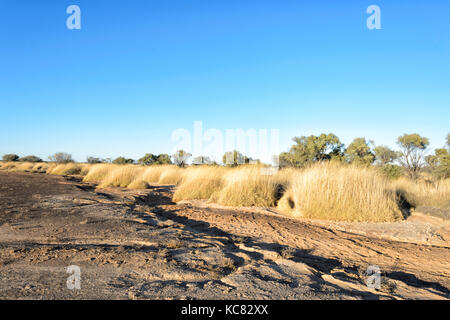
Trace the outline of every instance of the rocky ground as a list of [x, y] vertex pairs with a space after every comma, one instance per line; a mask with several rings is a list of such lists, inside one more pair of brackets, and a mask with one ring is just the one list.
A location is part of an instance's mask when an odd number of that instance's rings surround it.
[[[445, 218], [425, 213], [414, 213], [407, 221], [384, 224], [360, 224], [299, 220], [286, 217], [275, 211], [253, 208], [227, 208], [196, 201], [175, 203], [171, 201], [173, 186], [153, 186], [150, 190], [134, 191], [123, 189], [97, 189], [95, 185], [82, 183], [78, 178], [26, 173], [0, 172], [0, 298], [5, 299], [450, 299], [450, 242], [448, 222]], [[366, 286], [368, 266], [375, 265], [381, 269], [381, 286], [378, 290]], [[73, 265], [80, 267], [80, 289], [69, 289], [66, 282], [71, 275], [66, 268]]]

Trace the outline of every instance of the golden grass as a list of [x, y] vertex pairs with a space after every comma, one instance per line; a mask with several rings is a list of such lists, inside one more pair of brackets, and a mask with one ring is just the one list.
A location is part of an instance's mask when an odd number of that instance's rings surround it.
[[48, 168], [46, 172], [47, 174], [60, 175], [80, 175], [85, 165], [76, 163], [67, 163], [65, 164], [57, 164], [56, 166], [52, 166]]
[[100, 183], [99, 186], [100, 188], [111, 187], [121, 187], [126, 188], [144, 172], [145, 168], [140, 166], [130, 165], [120, 165], [114, 169], [109, 172]]
[[413, 206], [427, 206], [443, 208], [450, 208], [450, 179], [432, 182], [414, 181], [404, 178], [389, 180], [376, 169], [332, 163], [319, 164], [303, 169], [283, 169], [273, 173], [257, 165], [247, 165], [234, 168], [227, 168], [216, 166], [202, 166], [183, 168], [171, 165], [158, 165], [147, 167], [134, 165], [92, 164], [69, 163], [65, 164], [45, 163], [0, 162], [0, 170], [17, 171], [41, 172], [63, 175], [78, 174], [84, 176], [84, 181], [95, 182], [101, 187], [127, 187], [133, 189], [148, 189], [150, 184], [173, 184], [177, 186], [173, 197], [173, 201], [202, 199], [228, 206], [243, 206], [276, 207], [284, 213], [297, 217], [346, 221], [369, 221], [374, 222], [395, 221], [403, 218], [398, 205], [404, 199]]
[[31, 172], [34, 165], [33, 163], [23, 162], [18, 162], [14, 164], [9, 170], [13, 171], [24, 172]]
[[3, 162], [1, 168], [3, 170], [11, 170], [15, 168], [16, 168], [16, 167], [18, 163], [16, 162]]
[[139, 179], [137, 179], [133, 181], [127, 186], [127, 188], [132, 189], [148, 189], [150, 187], [148, 183], [146, 181]]
[[275, 206], [280, 196], [282, 191], [289, 182], [281, 173], [270, 175], [261, 175], [262, 166], [243, 166], [239, 168], [230, 169], [223, 177], [223, 187], [218, 191], [212, 194], [209, 201], [228, 206], [247, 206], [270, 207]]
[[165, 165], [153, 165], [155, 166], [150, 166], [146, 168], [142, 176], [143, 180], [149, 183], [158, 183], [160, 179], [161, 175], [169, 166]]
[[400, 178], [391, 182], [392, 188], [408, 202], [412, 207], [425, 206], [444, 208], [450, 208], [450, 179], [434, 181], [426, 181], [422, 180], [418, 181], [414, 181], [407, 178]]
[[221, 167], [200, 166], [198, 167], [192, 167], [185, 170], [182, 180], [175, 192], [173, 198], [174, 201], [200, 199], [209, 199], [213, 193], [218, 191], [221, 189], [223, 182], [222, 180], [223, 176], [227, 170]]
[[398, 206], [397, 197], [394, 191], [390, 187], [387, 180], [381, 174], [370, 168], [340, 165], [330, 163], [326, 164], [319, 164], [297, 172], [292, 176], [291, 185], [277, 206], [280, 210], [293, 216], [299, 216], [308, 218], [347, 221], [362, 221], [379, 222], [394, 221], [402, 219], [402, 214]]
[[118, 165], [108, 164], [95, 164], [90, 167], [90, 169], [83, 179], [83, 181], [88, 182], [102, 182], [105, 178], [107, 176], [115, 169], [119, 166]]
[[46, 173], [50, 167], [51, 164], [45, 163], [35, 163], [32, 168], [32, 172], [39, 172]]
[[183, 175], [186, 169], [180, 168], [176, 166], [166, 166], [165, 170], [161, 173], [160, 178], [158, 182], [160, 184], [173, 184], [177, 185], [178, 184], [182, 181], [183, 177]]

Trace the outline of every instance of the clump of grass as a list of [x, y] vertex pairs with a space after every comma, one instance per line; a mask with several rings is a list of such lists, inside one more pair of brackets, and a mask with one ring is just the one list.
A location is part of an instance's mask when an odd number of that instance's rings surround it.
[[145, 181], [141, 179], [137, 179], [133, 181], [127, 186], [130, 189], [147, 189], [149, 188], [149, 184]]
[[14, 167], [10, 168], [11, 171], [24, 172], [28, 172], [32, 171], [34, 164], [29, 162], [19, 162], [15, 164]]
[[49, 167], [47, 170], [47, 174], [60, 175], [76, 175], [80, 174], [83, 168], [84, 167], [80, 164], [74, 163], [68, 163], [64, 164], [57, 164], [57, 165], [53, 167]]
[[343, 221], [360, 221], [379, 222], [394, 221], [402, 219], [402, 214], [398, 206], [396, 193], [389, 186], [387, 179], [375, 170], [368, 168], [349, 166], [331, 163], [324, 163], [299, 171], [292, 176], [291, 185], [277, 206], [280, 210], [291, 215], [317, 219], [323, 219]]
[[246, 206], [269, 207], [275, 206], [280, 196], [286, 182], [278, 175], [261, 175], [261, 167], [257, 166], [246, 166], [244, 167], [231, 169], [223, 177], [224, 182], [222, 188], [218, 191], [212, 194], [209, 201], [228, 206]]
[[99, 185], [100, 188], [111, 187], [121, 187], [125, 188], [127, 187], [142, 174], [145, 169], [143, 167], [132, 165], [122, 165], [115, 168], [106, 175]]
[[88, 182], [102, 182], [105, 178], [109, 174], [115, 169], [119, 166], [111, 164], [95, 164], [90, 167], [90, 168], [88, 172], [85, 176], [83, 180], [83, 181]]
[[149, 183], [158, 183], [160, 179], [161, 175], [169, 166], [163, 165], [152, 165], [145, 169], [144, 174], [143, 172], [142, 178], [143, 180], [148, 182]]
[[413, 207], [424, 206], [436, 207], [445, 209], [450, 208], [450, 179], [438, 180], [439, 181], [423, 180], [416, 181], [406, 178], [401, 178], [391, 182], [391, 186], [397, 193], [400, 196], [407, 201], [409, 205]]
[[172, 240], [168, 240], [165, 244], [167, 249], [178, 249], [183, 247], [183, 242], [181, 240], [177, 239], [170, 239]]
[[18, 163], [16, 162], [3, 162], [2, 165], [1, 169], [4, 170], [11, 170], [15, 168], [16, 168], [16, 167]]
[[296, 251], [295, 249], [290, 247], [285, 247], [287, 248], [283, 248], [280, 253], [280, 256], [285, 259], [291, 259], [295, 257], [295, 253]]
[[35, 163], [32, 168], [31, 171], [33, 172], [46, 173], [48, 170], [51, 164], [45, 163]]
[[234, 260], [228, 257], [222, 257], [218, 262], [218, 270], [216, 270], [220, 273], [225, 273], [233, 271], [235, 271], [237, 268], [235, 263]]
[[161, 173], [160, 178], [158, 182], [161, 184], [172, 184], [176, 185], [180, 183], [183, 177], [183, 174], [185, 170], [176, 166], [165, 166], [165, 170]]
[[198, 199], [209, 199], [213, 193], [219, 191], [222, 186], [222, 178], [226, 171], [226, 168], [220, 168], [204, 166], [194, 167], [186, 169], [182, 180], [175, 191], [173, 198], [174, 201]]

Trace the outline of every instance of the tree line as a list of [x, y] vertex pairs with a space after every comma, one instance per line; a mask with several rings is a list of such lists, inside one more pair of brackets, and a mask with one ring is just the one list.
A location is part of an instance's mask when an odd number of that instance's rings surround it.
[[[429, 144], [429, 139], [416, 133], [403, 135], [397, 138], [397, 144], [400, 150], [393, 150], [386, 146], [380, 145], [376, 146], [374, 142], [361, 137], [355, 139], [346, 147], [337, 136], [331, 133], [327, 134], [323, 133], [319, 135], [302, 136], [293, 138], [294, 143], [287, 152], [283, 152], [277, 157], [278, 167], [295, 167], [299, 168], [306, 167], [314, 163], [326, 161], [336, 161], [364, 166], [374, 165], [379, 167], [388, 175], [394, 177], [399, 176], [404, 173], [413, 179], [418, 178], [420, 174], [425, 168], [437, 178], [450, 178], [450, 133], [446, 138], [446, 147], [435, 149], [433, 154], [426, 155]], [[96, 157], [88, 156], [86, 161], [91, 164], [100, 163], [154, 165], [175, 164], [181, 167], [186, 166], [192, 155], [184, 150], [179, 150], [173, 155], [148, 153], [138, 160], [131, 159], [121, 156], [114, 159], [108, 158], [104, 159]], [[261, 161], [252, 159], [242, 154], [236, 150], [224, 153], [222, 161], [225, 166], [237, 166], [243, 164], [259, 163]], [[3, 161], [42, 162], [41, 158], [30, 155], [22, 158], [15, 154], [7, 154], [3, 156]], [[51, 162], [62, 163], [74, 162], [71, 153], [59, 152], [48, 157]], [[192, 159], [192, 165], [221, 165], [206, 156], [198, 156]]]
[[417, 178], [422, 170], [427, 167], [436, 178], [450, 178], [450, 134], [447, 135], [445, 147], [434, 150], [434, 154], [426, 155], [427, 149], [429, 145], [429, 139], [418, 134], [405, 134], [397, 138], [397, 143], [399, 150], [395, 151], [386, 146], [376, 146], [373, 141], [368, 141], [364, 138], [356, 138], [346, 148], [336, 135], [330, 133], [317, 136], [313, 135], [293, 138], [294, 144], [288, 152], [284, 152], [279, 155], [279, 161], [280, 167], [305, 167], [313, 163], [324, 161], [337, 161], [365, 166], [376, 165], [382, 168], [389, 175], [395, 176], [399, 175], [403, 172], [412, 178]]

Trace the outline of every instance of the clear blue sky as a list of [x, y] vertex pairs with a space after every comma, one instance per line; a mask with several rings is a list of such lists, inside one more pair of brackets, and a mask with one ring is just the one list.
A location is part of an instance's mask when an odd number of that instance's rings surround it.
[[[172, 152], [171, 133], [178, 128], [193, 130], [193, 121], [201, 120], [205, 129], [280, 129], [281, 149], [288, 150], [293, 136], [334, 132], [347, 145], [357, 136], [394, 147], [396, 138], [401, 134], [417, 132], [431, 139], [432, 148], [441, 147], [450, 128], [450, 1], [373, 0], [369, 1], [231, 0], [174, 0], [156, 1], [50, 0], [44, 1], [0, 0], [0, 153], [34, 154], [44, 158], [57, 151], [71, 152], [77, 160], [84, 161], [87, 155], [106, 157], [126, 156], [137, 158], [148, 152], [157, 153]], [[80, 5], [82, 15], [81, 30], [68, 30], [66, 8], [72, 4]], [[372, 4], [380, 5], [382, 30], [368, 30], [366, 8]]]

